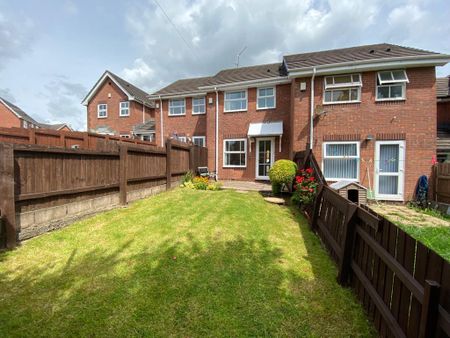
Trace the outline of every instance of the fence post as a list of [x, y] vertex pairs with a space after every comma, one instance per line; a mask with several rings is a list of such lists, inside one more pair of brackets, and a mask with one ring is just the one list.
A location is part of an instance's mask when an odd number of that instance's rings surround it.
[[195, 172], [195, 161], [194, 157], [195, 145], [191, 145], [189, 149], [189, 169], [193, 172]]
[[119, 164], [119, 189], [120, 204], [123, 205], [127, 204], [127, 178], [128, 156], [128, 147], [125, 145], [121, 144], [120, 146], [119, 144], [119, 159], [120, 157]]
[[169, 190], [171, 187], [171, 180], [172, 176], [171, 169], [171, 158], [172, 146], [171, 141], [172, 140], [168, 139], [166, 141], [166, 190]]
[[33, 144], [32, 145], [36, 144], [36, 133], [34, 128], [30, 128], [29, 131], [29, 144]]
[[318, 218], [321, 205], [322, 197], [323, 193], [323, 189], [324, 189], [323, 185], [320, 185], [315, 198], [314, 202], [314, 206], [312, 218], [311, 223], [311, 229], [312, 231], [316, 231], [317, 225], [317, 220]]
[[437, 321], [438, 315], [440, 284], [436, 282], [431, 280], [425, 280], [424, 291], [424, 297], [422, 305], [422, 313], [421, 317], [419, 333], [419, 337], [423, 338], [428, 337], [434, 337], [436, 332]]
[[356, 226], [355, 214], [358, 207], [354, 204], [349, 202], [346, 212], [345, 219], [343, 226], [344, 232], [344, 238], [342, 248], [342, 255], [340, 258], [338, 270], [338, 275], [337, 280], [340, 285], [347, 285], [349, 279], [351, 268], [351, 263], [352, 255], [354, 244], [354, 237]]
[[15, 186], [14, 167], [14, 150], [12, 145], [0, 143], [0, 208], [4, 225], [4, 229], [6, 234], [6, 244], [7, 248], [14, 248], [17, 244], [17, 234], [15, 212], [15, 195], [14, 190]]

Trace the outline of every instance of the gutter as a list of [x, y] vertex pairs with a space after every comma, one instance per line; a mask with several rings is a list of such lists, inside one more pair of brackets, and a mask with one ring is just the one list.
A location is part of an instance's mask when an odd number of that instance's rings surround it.
[[218, 92], [216, 87], [214, 88], [216, 95], [216, 107], [215, 130], [215, 164], [216, 180], [220, 179], [219, 178], [218, 173], [218, 131], [219, 125], [218, 121], [219, 111], [219, 97]]
[[290, 83], [289, 79], [285, 76], [280, 76], [276, 77], [270, 78], [265, 78], [253, 80], [234, 82], [219, 84], [212, 86], [205, 86], [197, 87], [201, 90], [208, 90], [227, 89], [248, 87], [252, 87], [255, 85], [272, 85], [279, 84]]
[[161, 96], [159, 96], [160, 106], [160, 116], [161, 134], [161, 146], [164, 147], [164, 131], [163, 116], [162, 101]]
[[311, 80], [311, 90], [310, 109], [310, 150], [314, 149], [313, 148], [313, 142], [314, 136], [313, 138], [314, 126], [314, 89], [315, 81], [316, 69], [314, 66], [313, 71], [313, 72]]

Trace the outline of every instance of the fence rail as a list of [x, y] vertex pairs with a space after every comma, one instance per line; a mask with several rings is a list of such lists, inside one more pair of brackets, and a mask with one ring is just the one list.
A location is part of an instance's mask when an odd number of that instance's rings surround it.
[[17, 144], [39, 145], [55, 147], [71, 148], [76, 147], [81, 149], [100, 150], [117, 150], [118, 144], [123, 143], [132, 145], [155, 146], [155, 143], [116, 136], [99, 134], [87, 132], [60, 131], [45, 129], [3, 128], [5, 127], [0, 127], [0, 142], [5, 142]]
[[450, 337], [450, 264], [437, 254], [412, 237], [397, 226], [367, 207], [359, 207], [343, 197], [327, 186], [322, 185], [316, 197], [310, 222], [312, 230], [318, 234], [331, 256], [338, 266], [338, 280], [340, 284], [351, 287], [363, 306], [381, 336], [410, 337]]
[[139, 190], [164, 185], [169, 189], [172, 183], [189, 170], [194, 170], [198, 167], [207, 165], [207, 149], [174, 141], [168, 140], [165, 147], [144, 147], [119, 143], [117, 151], [79, 150], [41, 146], [0, 143], [0, 214], [4, 223], [3, 231], [0, 228], [0, 240], [5, 234], [7, 247], [15, 247], [20, 229], [16, 223], [16, 215], [22, 213], [56, 206], [113, 193], [119, 193], [120, 203], [126, 204], [130, 193]]

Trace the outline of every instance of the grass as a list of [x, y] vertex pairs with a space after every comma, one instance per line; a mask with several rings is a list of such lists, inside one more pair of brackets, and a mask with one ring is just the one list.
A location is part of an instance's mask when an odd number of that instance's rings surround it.
[[0, 254], [0, 337], [68, 336], [99, 337], [120, 336], [189, 337], [206, 336], [223, 337], [256, 336], [325, 337], [374, 336], [373, 328], [349, 289], [341, 288], [336, 282], [336, 269], [316, 237], [309, 230], [303, 217], [293, 209], [267, 204], [258, 193], [217, 192], [177, 189], [133, 204], [126, 208], [107, 212], [25, 242], [19, 249]]
[[421, 209], [409, 206], [395, 206], [383, 205], [379, 207], [373, 206], [376, 211], [386, 216], [391, 221], [397, 225], [414, 238], [433, 250], [449, 262], [450, 260], [450, 224], [449, 217], [441, 214], [437, 211], [432, 209]]

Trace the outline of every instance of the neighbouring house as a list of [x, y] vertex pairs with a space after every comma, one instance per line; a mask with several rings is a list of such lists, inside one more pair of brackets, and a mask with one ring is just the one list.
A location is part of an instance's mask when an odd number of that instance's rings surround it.
[[41, 123], [37, 121], [17, 106], [5, 99], [0, 97], [0, 127], [11, 128], [13, 127], [18, 128], [35, 128], [59, 130], [72, 131], [71, 127], [67, 123], [55, 124], [51, 124]]
[[439, 162], [450, 161], [450, 76], [445, 77], [436, 79], [437, 110], [437, 158]]
[[115, 135], [130, 138], [137, 138], [148, 141], [155, 141], [154, 102], [148, 98], [148, 94], [142, 90], [109, 71], [105, 72], [90, 91], [82, 102], [87, 108], [87, 127], [88, 131], [104, 134]]
[[209, 148], [208, 162], [210, 170], [217, 171], [219, 179], [254, 180], [267, 180], [269, 169], [274, 161], [283, 158], [292, 158], [295, 152], [312, 148], [328, 182], [351, 180], [369, 188], [371, 196], [381, 200], [405, 201], [411, 198], [419, 175], [430, 175], [432, 162], [436, 152], [436, 84], [435, 67], [444, 65], [450, 61], [450, 56], [424, 50], [383, 43], [379, 44], [283, 56], [282, 62], [278, 63], [222, 70], [213, 76], [179, 80], [149, 96], [156, 102], [155, 120], [161, 130], [158, 141], [163, 146], [165, 138], [175, 136]]

